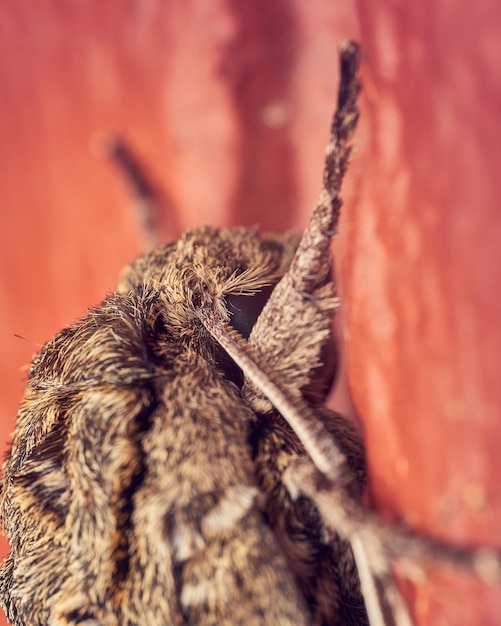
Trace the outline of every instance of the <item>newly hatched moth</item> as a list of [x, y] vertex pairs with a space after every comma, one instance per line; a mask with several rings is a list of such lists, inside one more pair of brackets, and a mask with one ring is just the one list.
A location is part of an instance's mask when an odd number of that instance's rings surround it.
[[111, 625], [367, 624], [367, 616], [350, 545], [324, 524], [314, 502], [294, 488], [296, 463], [309, 458], [323, 475], [338, 482], [355, 502], [362, 494], [365, 472], [363, 445], [351, 423], [321, 406], [331, 383], [333, 365], [326, 362], [337, 301], [331, 275], [329, 247], [341, 204], [339, 192], [351, 152], [349, 143], [358, 119], [357, 45], [345, 42], [341, 48], [341, 75], [338, 104], [327, 152], [323, 188], [308, 229], [299, 242], [294, 235], [262, 235], [253, 230], [200, 228], [190, 231], [177, 242], [153, 249], [126, 268], [115, 292], [82, 319], [53, 337], [33, 360], [10, 451], [5, 462], [0, 501], [0, 517], [12, 547], [0, 575], [0, 601], [12, 625]]

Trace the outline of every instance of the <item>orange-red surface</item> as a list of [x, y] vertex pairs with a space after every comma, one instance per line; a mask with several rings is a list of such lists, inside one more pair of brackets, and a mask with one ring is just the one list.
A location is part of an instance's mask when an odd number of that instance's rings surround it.
[[[96, 148], [103, 133], [123, 133], [164, 191], [170, 215], [162, 217], [166, 239], [195, 224], [257, 224], [275, 230], [304, 226], [318, 190], [325, 142], [337, 86], [337, 44], [342, 37], [357, 37], [365, 51], [363, 113], [336, 250], [348, 354], [348, 383], [367, 436], [372, 497], [381, 510], [449, 541], [501, 545], [501, 417], [501, 325], [501, 181], [498, 173], [501, 162], [501, 52], [496, 28], [501, 10], [494, 0], [457, 4], [443, 0], [400, 4], [371, 0], [310, 2], [223, 0], [68, 2], [41, 0], [35, 3], [4, 3], [0, 10], [0, 316], [0, 438], [6, 442], [23, 389], [23, 367], [42, 343], [113, 288], [120, 268], [139, 251], [141, 243], [125, 186]], [[417, 624], [500, 624], [501, 591], [450, 572], [435, 571], [415, 586], [405, 585]]]

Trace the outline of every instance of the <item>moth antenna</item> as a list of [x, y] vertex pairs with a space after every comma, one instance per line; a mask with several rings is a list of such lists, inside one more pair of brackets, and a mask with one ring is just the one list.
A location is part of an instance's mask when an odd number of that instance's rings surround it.
[[352, 151], [350, 141], [354, 133], [359, 116], [357, 101], [361, 88], [358, 76], [359, 60], [359, 47], [356, 43], [344, 40], [340, 46], [340, 78], [337, 108], [331, 126], [330, 138], [326, 151], [322, 188], [311, 218], [306, 230], [300, 242], [289, 271], [294, 278], [293, 286], [297, 291], [309, 294], [320, 284], [330, 270], [330, 257], [329, 253], [330, 240], [337, 230], [339, 216], [342, 203], [340, 191]]
[[244, 371], [246, 376], [286, 419], [300, 440], [318, 470], [339, 484], [347, 486], [347, 481], [351, 481], [351, 474], [346, 467], [346, 458], [331, 436], [306, 403], [299, 398], [289, 399], [289, 395], [265, 368], [260, 364], [248, 342], [226, 323], [223, 318], [209, 308], [200, 308], [198, 314], [204, 326], [217, 342], [228, 354], [237, 365]]
[[134, 199], [135, 209], [140, 221], [142, 231], [145, 241], [145, 248], [148, 250], [162, 243], [159, 225], [159, 219], [162, 212], [162, 202], [158, 191], [147, 175], [139, 162], [126, 143], [118, 137], [112, 137], [106, 139], [105, 148], [106, 153], [116, 165], [127, 183]]

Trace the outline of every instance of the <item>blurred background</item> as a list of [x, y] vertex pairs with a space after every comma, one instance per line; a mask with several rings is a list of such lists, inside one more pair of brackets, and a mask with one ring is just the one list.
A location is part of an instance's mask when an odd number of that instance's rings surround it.
[[[162, 231], [167, 241], [193, 225], [257, 225], [266, 230], [303, 229], [319, 190], [325, 146], [337, 91], [339, 41], [354, 37], [364, 48], [362, 118], [356, 138], [357, 149], [343, 194], [345, 204], [335, 248], [336, 270], [343, 307], [337, 323], [347, 354], [341, 384], [330, 403], [359, 416], [368, 447], [370, 500], [383, 516], [455, 544], [501, 546], [501, 326], [501, 180], [501, 39], [499, 32], [501, 5], [493, 0], [457, 4], [445, 0], [390, 3], [379, 0], [274, 0], [106, 0], [39, 0], [35, 3], [0, 1], [0, 439], [5, 450], [24, 388], [27, 364], [45, 341], [113, 289], [120, 271], [142, 249], [143, 241], [127, 187], [101, 149], [109, 135], [124, 137], [163, 195]], [[500, 624], [501, 587], [484, 584], [461, 572], [399, 565], [399, 582], [417, 624]]]

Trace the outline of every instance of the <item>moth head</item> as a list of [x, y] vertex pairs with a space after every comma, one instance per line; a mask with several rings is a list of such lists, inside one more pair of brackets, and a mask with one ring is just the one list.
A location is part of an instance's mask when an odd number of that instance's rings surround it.
[[178, 241], [154, 249], [138, 258], [123, 271], [116, 292], [121, 293], [153, 291], [159, 294], [164, 302], [168, 325], [174, 325], [186, 337], [201, 331], [196, 311], [201, 307], [213, 307], [246, 339], [275, 286], [288, 269], [299, 239], [294, 234], [276, 235], [259, 234], [255, 229], [217, 229], [209, 227], [200, 227], [187, 232]]

